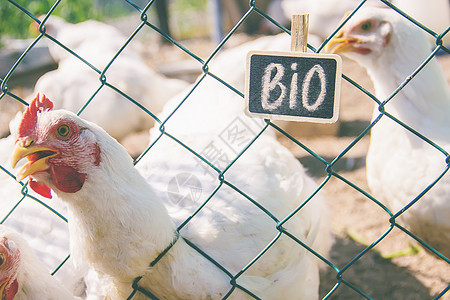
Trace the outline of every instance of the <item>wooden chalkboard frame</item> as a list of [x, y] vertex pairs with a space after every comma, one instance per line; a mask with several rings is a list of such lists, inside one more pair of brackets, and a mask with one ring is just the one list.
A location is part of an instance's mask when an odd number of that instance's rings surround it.
[[[333, 123], [338, 120], [341, 88], [342, 64], [342, 60], [339, 55], [331, 54], [325, 54], [294, 52], [258, 51], [250, 51], [247, 55], [246, 65], [245, 88], [245, 112], [248, 116], [267, 119], [321, 123]], [[306, 66], [319, 62], [326, 64], [327, 68], [321, 68], [326, 79], [329, 75], [333, 80], [325, 80], [325, 86], [333, 88], [333, 94], [329, 95], [325, 94], [322, 106], [314, 112], [308, 111], [294, 104], [295, 110], [293, 113], [291, 108], [289, 113], [285, 107], [278, 107], [274, 112], [263, 108], [263, 105], [258, 102], [258, 98], [261, 100], [263, 91], [262, 74], [262, 70], [260, 66], [252, 64], [252, 58], [256, 57], [265, 61], [277, 61], [281, 64], [286, 61], [290, 62], [295, 61], [298, 63], [303, 62], [305, 67]], [[298, 71], [292, 67], [292, 70], [287, 70], [292, 74], [297, 72], [296, 79], [297, 80], [307, 76]], [[286, 103], [290, 101], [284, 97], [281, 101], [286, 107]], [[287, 87], [287, 81], [283, 78], [283, 85]], [[259, 96], [253, 92], [258, 89]], [[309, 83], [306, 95], [309, 95]], [[285, 69], [287, 69], [287, 65], [283, 65]], [[311, 75], [308, 82], [311, 83]], [[319, 93], [321, 96], [322, 89]], [[324, 83], [320, 80], [320, 84]], [[286, 88], [290, 90], [290, 86]]]

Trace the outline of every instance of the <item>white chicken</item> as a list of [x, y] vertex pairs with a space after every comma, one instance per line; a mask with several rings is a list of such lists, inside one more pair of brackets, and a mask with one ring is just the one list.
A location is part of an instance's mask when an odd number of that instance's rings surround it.
[[[283, 24], [289, 24], [292, 14], [309, 14], [309, 33], [319, 36], [324, 40], [336, 29], [340, 22], [344, 13], [354, 9], [360, 4], [361, 0], [273, 0], [270, 4], [268, 10], [268, 15], [273, 17], [277, 22]], [[379, 6], [384, 5], [380, 0], [369, 0], [363, 5], [368, 6]]]
[[[400, 213], [399, 224], [404, 224], [413, 233], [446, 256], [450, 258], [450, 201], [450, 178], [447, 173], [415, 203], [411, 202], [446, 171], [448, 156], [446, 151], [450, 151], [450, 138], [448, 130], [450, 126], [450, 91], [442, 69], [436, 59], [432, 58], [420, 72], [397, 93], [394, 93], [430, 55], [430, 45], [423, 31], [391, 9], [377, 9], [371, 8], [358, 11], [328, 45], [331, 52], [343, 54], [356, 61], [366, 69], [374, 84], [377, 98], [381, 101], [391, 99], [382, 106], [375, 105], [373, 116], [375, 124], [371, 130], [371, 139], [367, 159], [367, 179], [373, 194], [390, 208], [394, 214]], [[436, 144], [435, 146], [398, 123], [393, 118], [398, 119]]]
[[[62, 44], [68, 48], [74, 50], [87, 47], [97, 55], [101, 54], [105, 50], [108, 52], [112, 51], [117, 52], [126, 43], [127, 38], [120, 30], [113, 26], [94, 20], [89, 20], [74, 24], [66, 22], [63, 18], [52, 15], [44, 23], [45, 29], [45, 33], [56, 39]], [[52, 41], [48, 41], [48, 46], [51, 57], [58, 63], [68, 58], [73, 57], [67, 50]], [[138, 41], [134, 41], [124, 50], [124, 54], [139, 57], [143, 50], [143, 46]], [[39, 17], [40, 22], [44, 21], [45, 15]], [[37, 31], [39, 25], [36, 23], [34, 26]], [[83, 55], [91, 55], [87, 51]], [[105, 64], [99, 67], [105, 67]]]
[[[158, 140], [148, 155], [149, 160], [139, 162], [151, 185], [139, 173], [123, 147], [97, 126], [64, 110], [52, 110], [52, 103], [46, 97], [32, 101], [19, 126], [19, 137], [12, 159], [13, 164], [25, 157], [30, 161], [19, 171], [18, 178], [30, 177], [30, 186], [40, 193], [49, 187], [68, 205], [71, 248], [76, 262], [88, 261], [100, 273], [112, 281], [108, 296], [114, 299], [125, 299], [132, 291], [132, 283], [140, 278], [138, 285], [159, 298], [176, 299], [219, 299], [230, 293], [237, 298], [248, 298], [243, 288], [264, 299], [294, 298], [314, 299], [318, 297], [318, 259], [286, 234], [280, 234], [277, 228], [278, 222], [289, 216], [316, 190], [315, 184], [295, 158], [270, 135], [262, 134], [233, 166], [221, 176], [224, 180], [220, 182], [209, 176], [201, 162], [166, 136]], [[322, 255], [326, 255], [331, 243], [327, 208], [320, 195], [315, 195], [303, 208], [281, 224], [285, 232], [308, 245]], [[201, 190], [212, 198], [188, 224], [179, 228], [182, 238], [178, 238], [177, 226], [201, 204], [193, 200], [189, 205], [167, 188], [167, 179], [187, 172], [200, 180]], [[243, 101], [228, 97], [220, 92], [217, 96], [219, 107], [207, 107], [214, 115], [191, 116], [197, 134], [221, 128], [214, 121], [222, 114], [235, 109], [230, 101]], [[234, 279], [188, 244], [193, 243], [228, 270], [233, 277], [261, 253], [262, 256], [244, 272]], [[184, 139], [191, 125], [166, 122], [167, 128]], [[202, 147], [207, 141], [206, 136], [200, 136], [192, 148]], [[266, 252], [260, 253], [272, 242], [276, 242]], [[148, 299], [138, 292], [135, 299]], [[156, 264], [148, 265], [162, 255], [166, 253]], [[191, 183], [192, 192], [199, 187]], [[201, 99], [200, 104], [208, 103], [208, 99]], [[242, 195], [237, 189], [244, 191], [248, 196]], [[243, 124], [251, 124], [248, 117]], [[184, 115], [179, 111], [172, 116]], [[231, 285], [235, 280], [238, 287]]]
[[102, 79], [97, 71], [102, 72], [126, 42], [127, 38], [112, 26], [94, 21], [88, 21], [76, 24], [70, 24], [61, 19], [52, 16], [45, 24], [48, 34], [54, 37], [91, 64], [98, 70], [94, 70], [55, 43], [49, 41], [50, 52], [59, 63], [58, 69], [45, 74], [36, 82], [35, 91], [45, 90], [48, 96], [55, 100], [55, 107], [66, 109], [73, 112], [79, 112], [87, 101], [93, 96], [92, 102], [82, 111], [82, 117], [98, 124], [114, 137], [120, 140], [130, 133], [150, 128], [154, 122], [153, 117], [120, 93], [124, 93], [154, 114], [160, 111], [167, 100], [188, 85], [185, 81], [167, 78], [148, 67], [139, 51], [133, 49], [134, 39], [114, 61], [104, 74]]
[[[245, 68], [248, 52], [254, 50], [290, 52], [291, 36], [286, 33], [280, 33], [280, 34], [261, 37], [251, 41], [246, 42], [238, 46], [221, 51], [216, 57], [211, 60], [208, 66], [210, 72], [219, 76], [223, 80], [238, 90], [242, 92], [244, 91], [245, 77]], [[321, 40], [317, 36], [310, 34], [307, 38], [307, 43], [317, 48], [321, 44]]]
[[[450, 1], [446, 0], [436, 0], [428, 2], [420, 0], [391, 0], [392, 3], [410, 16], [437, 33], [438, 35], [444, 32], [450, 24]], [[450, 34], [446, 34], [443, 40], [443, 44], [450, 48]], [[436, 39], [431, 35], [426, 35], [434, 45], [436, 43]]]
[[80, 299], [74, 297], [62, 284], [49, 274], [44, 265], [35, 255], [27, 243], [18, 233], [4, 225], [0, 225], [0, 293], [1, 299], [8, 300], [37, 300], [46, 299], [50, 300], [73, 299]]
[[[319, 36], [325, 40], [336, 28], [339, 24], [343, 14], [356, 8], [362, 1], [357, 0], [274, 0], [270, 4], [268, 10], [268, 15], [283, 25], [288, 24], [292, 14], [305, 13], [310, 14], [310, 32]], [[390, 0], [391, 3], [438, 34], [443, 33], [450, 23], [450, 4], [448, 0], [436, 0], [428, 2], [420, 0]], [[370, 6], [377, 7], [388, 7], [380, 0], [369, 0], [364, 2], [364, 7]], [[448, 45], [450, 41], [450, 36], [447, 34], [444, 38], [444, 45]], [[429, 39], [435, 43], [436, 39], [430, 35], [427, 35]], [[269, 22], [265, 20], [265, 27], [269, 26]]]

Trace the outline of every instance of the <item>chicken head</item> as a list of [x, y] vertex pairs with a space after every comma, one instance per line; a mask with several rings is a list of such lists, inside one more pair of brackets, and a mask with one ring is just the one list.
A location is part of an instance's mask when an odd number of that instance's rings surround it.
[[[359, 57], [363, 57], [369, 54], [373, 57], [381, 55], [389, 44], [392, 36], [392, 24], [381, 16], [375, 16], [371, 15], [364, 18], [364, 17], [358, 15], [358, 19], [351, 18], [337, 34], [331, 39], [327, 45], [327, 51], [337, 54], [344, 53], [348, 56], [356, 55]], [[358, 11], [359, 14], [364, 14], [365, 10], [361, 11], [363, 12]], [[370, 12], [374, 10], [366, 10]]]
[[18, 130], [15, 148], [12, 157], [12, 167], [16, 166], [17, 162], [26, 157], [29, 161], [20, 169], [16, 179], [20, 181], [30, 175], [30, 187], [35, 191], [45, 197], [51, 198], [50, 188], [67, 193], [75, 193], [81, 189], [86, 179], [87, 169], [100, 164], [100, 149], [93, 134], [87, 128], [81, 119], [75, 115], [66, 111], [53, 110], [53, 103], [44, 95], [40, 98], [38, 94], [23, 114]]

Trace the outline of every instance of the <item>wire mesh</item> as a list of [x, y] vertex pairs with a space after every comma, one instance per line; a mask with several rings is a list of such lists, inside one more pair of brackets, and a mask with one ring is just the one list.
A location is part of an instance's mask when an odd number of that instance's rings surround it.
[[[41, 21], [36, 17], [37, 12], [27, 10], [16, 1], [8, 0], [9, 4], [14, 6], [28, 16], [31, 20], [39, 25], [39, 34], [29, 45], [3, 78], [0, 78], [1, 88], [0, 101], [8, 95], [23, 105], [28, 105], [25, 100], [11, 92], [8, 86], [8, 82], [24, 59], [41, 40], [47, 39], [56, 44], [98, 74], [98, 87], [78, 112], [82, 116], [84, 111], [91, 103], [99, 92], [105, 89], [110, 89], [126, 98], [129, 102], [143, 110], [159, 127], [159, 136], [135, 160], [135, 164], [139, 164], [140, 160], [147, 155], [163, 136], [173, 140], [207, 166], [218, 179], [219, 183], [209, 196], [177, 229], [177, 238], [184, 228], [203, 208], [218, 191], [226, 185], [255, 205], [271, 218], [278, 233], [272, 241], [237, 274], [233, 274], [192, 242], [185, 241], [192, 247], [212, 262], [230, 278], [230, 289], [224, 298], [230, 297], [237, 288], [257, 300], [257, 296], [237, 282], [239, 277], [243, 274], [282, 236], [287, 236], [325, 263], [329, 271], [335, 273], [335, 284], [322, 295], [324, 299], [332, 298], [343, 285], [348, 287], [363, 298], [372, 299], [368, 292], [347, 278], [348, 271], [373, 249], [395, 229], [400, 230], [415, 240], [446, 263], [450, 265], [450, 260], [402, 226], [398, 218], [417, 202], [447, 173], [450, 160], [448, 152], [430, 139], [401, 121], [384, 109], [385, 105], [397, 94], [436, 56], [439, 51], [450, 52], [443, 44], [442, 40], [449, 30], [437, 33], [414, 19], [386, 0], [382, 2], [421, 28], [436, 40], [436, 46], [428, 58], [386, 99], [379, 99], [355, 81], [343, 74], [343, 79], [374, 101], [379, 109], [379, 114], [359, 135], [354, 138], [342, 152], [330, 161], [315, 152], [295, 137], [270, 120], [266, 120], [262, 127], [231, 160], [222, 165], [210, 157], [193, 149], [166, 130], [165, 125], [182, 107], [196, 89], [201, 89], [203, 81], [207, 78], [212, 78], [240, 97], [244, 97], [242, 92], [221, 78], [221, 74], [213, 74], [209, 69], [210, 63], [227, 44], [229, 40], [240, 28], [249, 16], [258, 15], [272, 23], [286, 33], [290, 34], [289, 30], [279, 23], [259, 7], [259, 1], [249, 1], [248, 8], [241, 18], [218, 44], [205, 60], [200, 55], [190, 50], [172, 37], [160, 30], [158, 26], [149, 21], [150, 9], [155, 1], [150, 1], [144, 7], [128, 0], [123, 1], [138, 13], [139, 24], [103, 69], [93, 65], [46, 31], [46, 22], [58, 6], [65, 2], [57, 0]], [[336, 164], [342, 160], [363, 138], [368, 136], [370, 131], [381, 118], [389, 118], [442, 153], [446, 165], [441, 174], [437, 177], [418, 195], [399, 211], [392, 211], [368, 192], [343, 176], [336, 168]], [[299, 148], [305, 151], [326, 170], [326, 175], [314, 193], [286, 218], [280, 220], [243, 190], [237, 187], [227, 180], [227, 172], [268, 128], [273, 129]], [[332, 258], [325, 258], [282, 226], [312, 200], [317, 193], [326, 188], [331, 179], [337, 179], [383, 210], [388, 218], [385, 223], [389, 225], [386, 231], [353, 257], [342, 267], [336, 265]], [[163, 120], [158, 119], [157, 112], [153, 112], [118, 87], [108, 81], [108, 72], [116, 60], [138, 35], [145, 31], [155, 32], [178, 48], [182, 52], [198, 63], [198, 67], [202, 74], [198, 78], [192, 88], [169, 116]], [[63, 212], [59, 211], [29, 192], [27, 183], [15, 181], [15, 176], [11, 173], [6, 165], [0, 165], [1, 172], [8, 176], [8, 185], [15, 185], [20, 194], [16, 199], [11, 199], [12, 206], [6, 211], [2, 208], [2, 223], [6, 223], [12, 214], [20, 214], [17, 210], [24, 201], [33, 201], [56, 216], [63, 222], [67, 222]], [[312, 51], [321, 52], [328, 42], [341, 28], [367, 1], [363, 1], [345, 18], [339, 27], [316, 49], [312, 46], [307, 45]], [[153, 299], [158, 299], [155, 295], [139, 286], [139, 277], [133, 284], [134, 291], [128, 298], [133, 298], [136, 293], [142, 293]], [[56, 274], [70, 257], [69, 251], [66, 256], [60, 258], [60, 263], [54, 267], [52, 274]], [[435, 295], [435, 299], [447, 296], [449, 285]], [[166, 254], [177, 240], [166, 248], [158, 260]]]

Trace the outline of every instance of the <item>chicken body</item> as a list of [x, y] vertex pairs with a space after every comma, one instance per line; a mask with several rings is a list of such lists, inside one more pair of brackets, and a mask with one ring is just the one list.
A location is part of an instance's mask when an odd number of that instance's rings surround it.
[[[438, 34], [438, 35], [444, 32], [450, 24], [450, 2], [446, 0], [435, 0], [429, 3], [419, 0], [392, 0], [391, 2], [397, 7], [419, 22], [420, 22]], [[443, 43], [446, 47], [450, 47], [450, 36], [447, 34], [443, 36]], [[436, 42], [436, 38], [430, 35], [426, 35], [434, 45]]]
[[[193, 220], [183, 227], [181, 234], [215, 258], [234, 274], [244, 267], [277, 236], [276, 222], [232, 187], [235, 187], [256, 201], [281, 221], [314, 192], [316, 185], [291, 153], [277, 142], [271, 130], [267, 129], [252, 145], [224, 174], [224, 178], [229, 184], [221, 182], [219, 175], [257, 135], [265, 123], [260, 120], [244, 116], [244, 103], [242, 99], [214, 79], [207, 77], [193, 92], [185, 103], [165, 122], [165, 130], [220, 169], [215, 170], [168, 137], [164, 135], [137, 165], [138, 169], [151, 184], [165, 204], [176, 225], [182, 224], [208, 197], [213, 196]], [[259, 297], [270, 299], [294, 297], [300, 299], [317, 298], [318, 274], [318, 262], [295, 242], [283, 235], [275, 245], [244, 274], [254, 276], [255, 282], [250, 282]], [[326, 255], [331, 245], [330, 228], [327, 220], [328, 208], [319, 195], [284, 225], [287, 229], [313, 248]], [[165, 108], [160, 116], [163, 121], [169, 115], [183, 97], [175, 97]], [[152, 139], [158, 138], [159, 127], [151, 130]], [[192, 118], [194, 111], [202, 111], [201, 117]], [[180, 159], [166, 159], [173, 156]]]
[[[229, 276], [185, 242], [184, 237], [199, 247], [233, 274], [245, 267], [274, 239], [278, 237], [277, 241], [262, 257], [237, 279], [237, 283], [259, 296], [269, 299], [286, 298], [313, 299], [318, 297], [318, 260], [293, 240], [276, 229], [277, 222], [231, 186], [241, 189], [279, 220], [285, 218], [315, 192], [315, 185], [295, 158], [269, 134], [260, 136], [254, 144], [224, 175], [227, 183], [222, 183], [206, 174], [204, 166], [184, 149], [166, 137], [159, 140], [148, 154], [149, 160], [141, 161], [138, 166], [145, 178], [138, 172], [126, 151], [100, 128], [66, 111], [51, 110], [45, 99], [40, 102], [36, 100], [30, 105], [30, 110], [37, 106], [35, 125], [29, 125], [24, 115], [13, 163], [25, 155], [32, 161], [19, 172], [19, 177], [32, 176], [38, 183], [47, 185], [67, 204], [72, 253], [76, 262], [88, 261], [98, 272], [110, 280], [109, 296], [113, 299], [124, 299], [132, 292], [131, 283], [139, 276], [144, 276], [139, 283], [160, 298], [175, 299], [218, 299], [233, 291], [232, 298], [248, 298], [244, 291], [232, 289]], [[331, 243], [326, 205], [318, 195], [282, 226], [290, 233], [325, 256]], [[177, 226], [202, 203], [194, 201], [189, 205], [169, 196], [168, 184], [174, 175], [187, 172], [198, 178], [202, 186], [201, 201], [216, 188], [218, 189], [198, 215], [179, 231], [182, 237], [175, 242]], [[193, 148], [203, 147], [214, 131], [224, 124], [222, 120], [210, 121], [222, 113], [232, 117], [218, 107], [208, 107], [217, 113], [193, 122], [198, 132], [211, 130], [209, 135], [199, 136], [183, 135], [190, 130], [176, 121], [173, 128], [167, 121], [167, 128], [181, 139], [189, 139]], [[165, 256], [152, 268], [148, 265], [173, 242], [174, 244]], [[221, 96], [218, 102], [232, 110], [226, 101], [243, 101]], [[245, 125], [254, 121], [246, 118]]]
[[[268, 15], [273, 17], [277, 21], [283, 25], [288, 25], [293, 14], [309, 14], [309, 32], [320, 37], [322, 41], [327, 38], [337, 27], [342, 19], [342, 15], [346, 12], [354, 9], [362, 2], [358, 0], [277, 0], [273, 0], [269, 6], [268, 11]], [[365, 6], [379, 6], [383, 5], [379, 0], [367, 0]]]
[[[434, 57], [410, 82], [383, 107], [376, 105], [373, 114], [373, 121], [378, 120], [371, 130], [371, 139], [367, 159], [367, 177], [369, 185], [376, 198], [387, 204], [394, 214], [405, 208], [437, 179], [441, 179], [414, 204], [401, 214], [401, 224], [405, 224], [408, 229], [446, 256], [450, 258], [450, 223], [448, 217], [450, 213], [450, 177], [445, 173], [447, 165], [447, 155], [446, 151], [450, 151], [450, 140], [448, 128], [450, 128], [450, 91], [442, 69]], [[389, 99], [394, 92], [430, 55], [430, 45], [425, 35], [421, 30], [392, 10], [384, 9], [362, 9], [343, 27], [343, 31], [330, 41], [330, 49], [336, 53], [342, 53], [365, 67], [374, 84], [377, 98], [381, 101]], [[412, 132], [406, 129], [387, 115], [380, 115], [384, 111], [435, 143], [442, 151]]]

